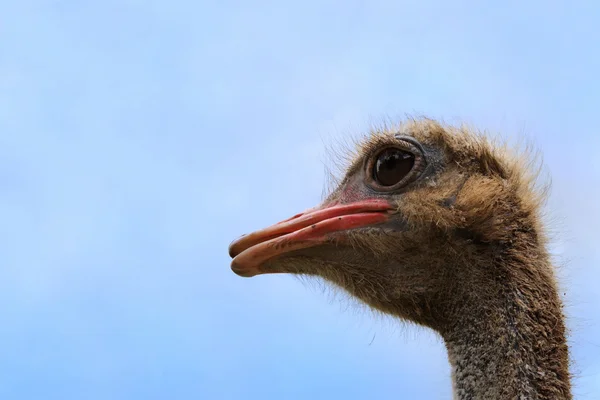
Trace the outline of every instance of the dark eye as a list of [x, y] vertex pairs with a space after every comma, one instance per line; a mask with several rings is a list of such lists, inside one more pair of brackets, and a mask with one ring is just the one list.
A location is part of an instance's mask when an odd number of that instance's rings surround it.
[[389, 187], [398, 183], [407, 176], [414, 166], [415, 156], [411, 153], [394, 148], [390, 148], [385, 150], [378, 155], [375, 161], [373, 169], [373, 178], [379, 185]]

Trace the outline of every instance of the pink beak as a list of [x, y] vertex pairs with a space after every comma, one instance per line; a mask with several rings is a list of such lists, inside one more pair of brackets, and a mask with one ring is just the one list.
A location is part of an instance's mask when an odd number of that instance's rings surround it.
[[310, 210], [266, 228], [241, 237], [229, 245], [229, 253], [232, 258], [231, 269], [240, 276], [249, 277], [264, 273], [261, 269], [261, 265], [266, 261], [277, 256], [297, 250], [312, 247], [328, 241], [332, 240], [331, 233], [377, 224], [387, 221], [391, 215], [387, 212], [393, 208], [388, 201], [375, 199], [343, 204], [335, 204]]

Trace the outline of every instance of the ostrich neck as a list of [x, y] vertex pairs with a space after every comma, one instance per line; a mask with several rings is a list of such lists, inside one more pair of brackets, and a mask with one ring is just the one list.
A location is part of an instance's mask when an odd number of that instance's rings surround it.
[[[568, 350], [561, 304], [551, 273], [551, 267], [546, 262], [539, 268], [524, 267], [514, 263], [509, 265], [511, 276], [505, 280], [501, 280], [496, 290], [490, 290], [491, 295], [470, 297], [461, 317], [443, 334], [451, 364], [455, 400], [480, 399], [496, 400], [505, 399], [571, 399], [568, 365]], [[538, 273], [532, 274], [532, 269]]]

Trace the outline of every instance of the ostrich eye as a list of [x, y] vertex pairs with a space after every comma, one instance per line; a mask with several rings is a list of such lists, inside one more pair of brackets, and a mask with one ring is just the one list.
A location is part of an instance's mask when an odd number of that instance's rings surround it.
[[392, 186], [398, 183], [407, 176], [413, 167], [415, 160], [415, 156], [411, 153], [394, 148], [383, 150], [377, 157], [373, 169], [373, 179], [380, 185], [386, 187]]

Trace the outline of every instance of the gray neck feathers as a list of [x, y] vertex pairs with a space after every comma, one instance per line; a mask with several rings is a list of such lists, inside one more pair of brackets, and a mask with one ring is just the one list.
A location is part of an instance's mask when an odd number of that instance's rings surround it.
[[540, 293], [540, 287], [526, 287], [525, 290], [508, 287], [501, 302], [475, 304], [470, 307], [472, 311], [442, 334], [445, 340], [451, 365], [455, 399], [460, 400], [490, 400], [517, 399], [522, 400], [571, 399], [568, 366], [568, 355], [563, 318], [559, 300], [555, 290], [551, 289], [549, 293]]

